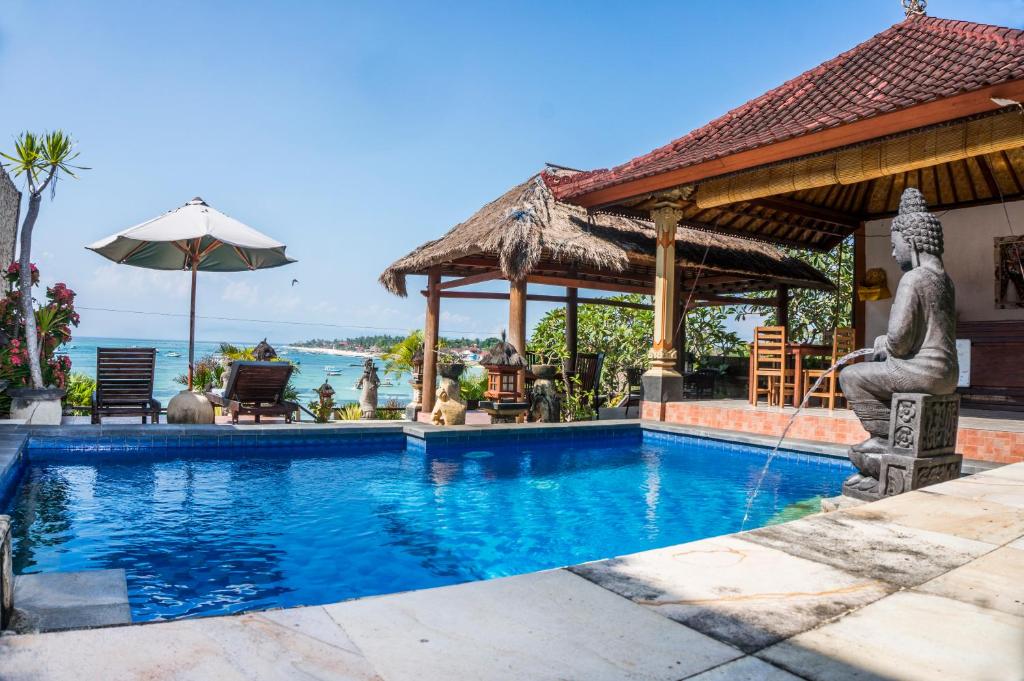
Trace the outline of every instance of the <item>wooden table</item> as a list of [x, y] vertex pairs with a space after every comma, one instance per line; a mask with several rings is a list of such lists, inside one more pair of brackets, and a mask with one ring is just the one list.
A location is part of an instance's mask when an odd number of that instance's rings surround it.
[[787, 355], [794, 357], [794, 379], [793, 402], [793, 407], [799, 407], [803, 396], [802, 392], [802, 381], [803, 361], [804, 357], [813, 357], [824, 356], [831, 359], [832, 351], [832, 345], [793, 344], [786, 347]]
[[[801, 392], [802, 388], [802, 374], [804, 357], [826, 357], [831, 358], [832, 350], [832, 345], [823, 345], [795, 343], [786, 345], [786, 355], [794, 358], [794, 386], [792, 403], [794, 407], [799, 407], [803, 396]], [[748, 376], [749, 381], [748, 396], [752, 396], [754, 388], [754, 364], [753, 347], [750, 343], [750, 358]]]

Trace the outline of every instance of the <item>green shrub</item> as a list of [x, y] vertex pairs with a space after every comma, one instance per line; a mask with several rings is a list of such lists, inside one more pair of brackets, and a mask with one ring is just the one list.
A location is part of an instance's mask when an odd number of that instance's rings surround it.
[[76, 407], [86, 407], [90, 406], [92, 393], [96, 390], [96, 381], [92, 377], [80, 372], [72, 372], [69, 377], [67, 383], [66, 405]]
[[336, 419], [345, 421], [360, 420], [361, 418], [361, 409], [358, 403], [353, 402], [342, 406], [335, 410]]

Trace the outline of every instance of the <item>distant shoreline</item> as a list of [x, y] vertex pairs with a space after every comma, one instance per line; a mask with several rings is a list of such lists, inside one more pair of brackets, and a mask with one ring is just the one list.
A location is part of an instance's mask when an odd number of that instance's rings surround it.
[[372, 357], [376, 358], [380, 356], [369, 352], [365, 352], [327, 348], [311, 347], [286, 345], [281, 347], [290, 351], [305, 352], [330, 355], [352, 357]]

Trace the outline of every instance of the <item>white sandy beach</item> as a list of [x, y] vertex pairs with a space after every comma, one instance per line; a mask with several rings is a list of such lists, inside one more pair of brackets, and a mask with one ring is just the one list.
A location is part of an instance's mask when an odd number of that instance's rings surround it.
[[282, 348], [291, 351], [340, 356], [355, 357], [380, 357], [370, 352], [363, 352], [347, 350], [343, 350], [330, 348], [321, 348], [294, 346], [285, 346]]

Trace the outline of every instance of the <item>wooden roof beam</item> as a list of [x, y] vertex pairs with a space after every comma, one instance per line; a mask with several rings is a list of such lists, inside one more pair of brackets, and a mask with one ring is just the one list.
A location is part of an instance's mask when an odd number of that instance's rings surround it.
[[855, 230], [859, 225], [859, 218], [824, 206], [813, 205], [782, 196], [774, 196], [751, 200], [749, 203], [817, 221]]
[[503, 278], [502, 272], [497, 270], [490, 271], [466, 276], [456, 279], [440, 283], [437, 287], [440, 291], [494, 280]]

